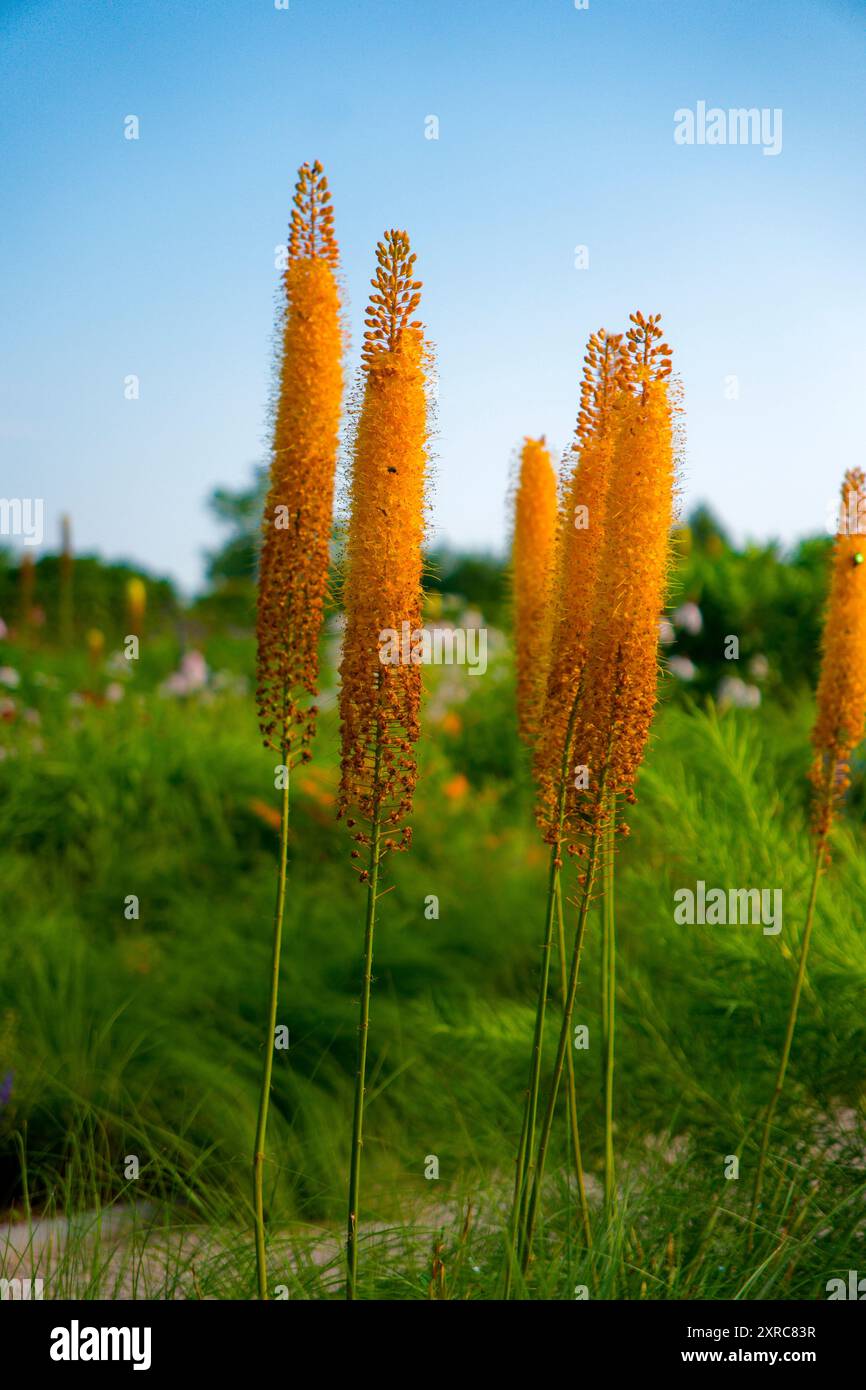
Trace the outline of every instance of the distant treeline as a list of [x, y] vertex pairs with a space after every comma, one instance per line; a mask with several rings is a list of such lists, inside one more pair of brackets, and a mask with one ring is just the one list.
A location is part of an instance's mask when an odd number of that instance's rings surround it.
[[[683, 691], [716, 692], [726, 676], [781, 699], [814, 681], [831, 543], [827, 536], [804, 540], [788, 553], [776, 542], [737, 548], [708, 508], [698, 507], [678, 530], [669, 615], [673, 621], [661, 650], [672, 662]], [[222, 489], [213, 492], [209, 505], [227, 532], [223, 545], [207, 557], [206, 588], [191, 604], [184, 605], [171, 581], [147, 575], [132, 565], [105, 563], [92, 556], [72, 557], [70, 594], [63, 598], [63, 558], [45, 554], [34, 561], [31, 574], [22, 573], [21, 551], [0, 550], [0, 616], [11, 636], [18, 634], [28, 606], [30, 635], [49, 646], [59, 639], [66, 601], [74, 640], [83, 640], [89, 629], [98, 628], [113, 642], [126, 633], [128, 580], [139, 575], [147, 584], [147, 629], [161, 632], [192, 621], [211, 630], [251, 631], [255, 621], [255, 580], [262, 500], [262, 473], [257, 469], [251, 488], [234, 492]], [[510, 626], [510, 575], [502, 556], [441, 549], [427, 555], [424, 588], [480, 612], [487, 624], [506, 629]], [[333, 606], [339, 606], [340, 573], [335, 562], [332, 578]]]

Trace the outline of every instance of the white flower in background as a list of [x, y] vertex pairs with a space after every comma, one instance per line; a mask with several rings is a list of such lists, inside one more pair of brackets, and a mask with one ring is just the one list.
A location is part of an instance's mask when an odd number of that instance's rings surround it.
[[114, 681], [107, 686], [105, 692], [105, 698], [108, 703], [118, 703], [124, 698], [125, 692], [124, 688], [119, 682]]
[[758, 680], [766, 679], [769, 671], [769, 663], [767, 657], [762, 654], [756, 654], [749, 663], [748, 668], [749, 674]]
[[692, 680], [697, 673], [697, 669], [693, 662], [687, 657], [679, 655], [675, 655], [668, 659], [668, 667], [671, 673], [679, 679], [686, 681]]
[[111, 654], [106, 663], [106, 670], [112, 675], [129, 679], [133, 674], [134, 662], [127, 659], [122, 651], [116, 651]]
[[689, 634], [696, 634], [701, 632], [703, 625], [703, 619], [700, 609], [694, 602], [688, 601], [679, 607], [673, 614], [673, 624]]
[[0, 667], [0, 683], [8, 688], [15, 689], [20, 685], [20, 675], [18, 671], [13, 668], [8, 666]]
[[[214, 691], [240, 697], [246, 696], [249, 690], [249, 682], [246, 676], [227, 670], [221, 670], [215, 674], [212, 684]], [[318, 702], [320, 709], [322, 703]]]
[[667, 645], [675, 641], [675, 631], [669, 619], [663, 616], [659, 621], [659, 639], [661, 643]]
[[761, 691], [757, 686], [745, 683], [739, 677], [731, 676], [723, 679], [719, 684], [716, 697], [720, 708], [732, 707], [753, 709], [758, 707], [761, 703]]

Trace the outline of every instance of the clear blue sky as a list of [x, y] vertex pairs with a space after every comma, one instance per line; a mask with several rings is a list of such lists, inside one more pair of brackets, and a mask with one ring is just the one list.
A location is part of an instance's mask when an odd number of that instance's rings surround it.
[[[409, 230], [424, 283], [423, 316], [439, 353], [440, 391], [434, 518], [438, 539], [465, 545], [502, 545], [509, 458], [524, 433], [546, 433], [558, 450], [572, 436], [584, 339], [597, 326], [622, 327], [631, 308], [661, 312], [686, 389], [688, 448], [683, 505], [707, 499], [738, 536], [794, 538], [821, 529], [844, 468], [863, 463], [866, 5], [863, 0], [594, 0], [585, 11], [566, 0], [297, 0], [284, 12], [265, 0], [0, 0], [0, 237], [4, 282], [0, 376], [0, 495], [44, 497], [50, 545], [63, 510], [72, 514], [78, 548], [139, 561], [192, 587], [201, 580], [202, 552], [219, 538], [204, 502], [214, 485], [241, 486], [264, 449], [275, 285], [274, 246], [284, 240], [294, 173], [303, 159], [321, 158], [331, 182], [350, 305], [354, 372], [375, 240], [392, 224]], [[679, 146], [673, 140], [675, 110], [707, 106], [783, 109], [783, 151], [774, 158], [755, 145]], [[140, 376], [140, 400], [124, 400], [126, 375]], [[123, 139], [126, 115], [140, 117], [140, 140]], [[589, 270], [575, 269], [575, 245], [589, 247]], [[439, 117], [440, 139], [424, 139], [426, 116]], [[739, 400], [725, 399], [725, 377], [737, 376]]]

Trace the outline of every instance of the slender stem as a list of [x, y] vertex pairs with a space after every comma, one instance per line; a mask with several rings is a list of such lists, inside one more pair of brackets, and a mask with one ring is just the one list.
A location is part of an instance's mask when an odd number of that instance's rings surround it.
[[606, 1031], [604, 1041], [605, 1159], [605, 1217], [610, 1220], [616, 1205], [616, 1192], [613, 1135], [613, 1095], [615, 1036], [615, 990], [616, 968], [614, 887], [615, 822], [616, 798], [611, 796], [608, 805], [608, 814], [604, 832], [603, 880], [604, 958], [603, 964]]
[[531, 1058], [530, 1080], [521, 1146], [523, 1155], [523, 1163], [520, 1179], [517, 1234], [519, 1244], [524, 1223], [528, 1191], [532, 1178], [543, 1047], [543, 1038], [549, 982], [550, 963], [560, 871], [557, 866], [558, 848], [552, 847], [548, 885], [545, 937], [542, 946], [542, 966]]
[[263, 1070], [253, 1162], [254, 1211], [258, 1298], [268, 1300], [264, 1210], [263, 1203], [263, 1177], [267, 1123], [272, 1076], [282, 936], [286, 893], [287, 852], [290, 814], [290, 780], [288, 750], [284, 747], [281, 754], [286, 771], [281, 807], [278, 876], [273, 928], [272, 960], [267, 1032], [265, 1039]]
[[[381, 827], [380, 810], [377, 802], [371, 827], [367, 901], [359, 1030], [358, 1061], [354, 1101], [352, 1145], [350, 1168], [346, 1252], [347, 1268], [346, 1300], [355, 1300], [357, 1290], [358, 1228], [367, 1049], [369, 1023], [374, 931], [380, 852]], [[378, 789], [381, 741], [377, 738], [375, 761], [374, 786]]]
[[804, 981], [819, 882], [826, 851], [826, 840], [822, 838], [817, 847], [806, 920], [801, 942], [798, 968], [793, 990], [784, 1042], [774, 1089], [766, 1113], [749, 1218], [749, 1251], [753, 1248], [756, 1216], [760, 1200], [774, 1114], [782, 1092], [791, 1051], [801, 993]]
[[599, 835], [596, 830], [591, 837], [567, 991], [557, 1052], [539, 1144], [535, 1175], [528, 1207], [521, 1256], [521, 1268], [524, 1273], [528, 1267], [545, 1163], [553, 1122], [558, 1092], [571, 1033], [571, 1023], [579, 976], [580, 959], [587, 918], [595, 880], [598, 854]]
[[[600, 975], [602, 1045], [602, 1067], [604, 1068], [607, 1051], [607, 1042], [609, 1029], [608, 1010], [609, 999], [607, 984], [608, 937], [609, 922], [608, 915], [602, 901], [601, 924], [602, 933], [601, 944]], [[602, 1080], [602, 1089], [604, 1089], [604, 1074]]]
[[[585, 1183], [577, 1111], [573, 1047], [569, 1044], [567, 1056], [568, 1108], [571, 1135], [585, 1243], [588, 1249], [592, 1247], [592, 1232]], [[561, 882], [559, 877], [556, 889], [561, 987], [563, 1007], [567, 996], [567, 972]]]
[[551, 845], [545, 928], [530, 1068], [530, 1076], [525, 1100], [522, 1127], [516, 1163], [511, 1225], [506, 1260], [504, 1298], [510, 1298], [516, 1253], [520, 1248], [531, 1174], [539, 1094], [543, 1039], [549, 978], [549, 966], [555, 916], [555, 903], [560, 871], [559, 860], [564, 819], [567, 782], [576, 717], [582, 691], [580, 686], [571, 707], [561, 760], [556, 817], [556, 837]]

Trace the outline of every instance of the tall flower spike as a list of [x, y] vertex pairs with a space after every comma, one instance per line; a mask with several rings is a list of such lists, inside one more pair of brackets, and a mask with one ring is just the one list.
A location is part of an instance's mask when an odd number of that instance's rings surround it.
[[306, 760], [315, 725], [319, 638], [327, 592], [334, 484], [343, 386], [342, 361], [344, 346], [331, 199], [319, 162], [300, 169], [291, 218], [288, 264], [284, 274], [285, 301], [268, 494], [264, 512], [258, 595], [257, 642], [257, 697], [260, 726], [266, 745]]
[[863, 737], [866, 718], [866, 560], [863, 547], [864, 519], [866, 515], [866, 475], [858, 469], [846, 472], [842, 488], [829, 598], [822, 642], [822, 661], [817, 698], [817, 716], [812, 736], [815, 755], [810, 775], [814, 790], [813, 827], [816, 838], [812, 880], [784, 1040], [774, 1087], [765, 1112], [749, 1217], [749, 1252], [753, 1249], [758, 1232], [757, 1222], [774, 1115], [781, 1098], [792, 1050], [801, 995], [805, 979], [820, 879], [829, 858], [828, 839], [835, 812], [849, 784], [849, 762], [851, 753]]
[[863, 737], [866, 720], [866, 537], [863, 519], [866, 514], [866, 475], [859, 469], [846, 472], [842, 487], [841, 506], [834, 549], [831, 584], [822, 643], [822, 662], [817, 695], [817, 716], [812, 735], [815, 756], [810, 775], [815, 791], [813, 821], [814, 829], [820, 843], [826, 841], [836, 809], [849, 784], [849, 757]]
[[660, 339], [659, 317], [635, 315], [628, 339], [632, 386], [620, 394], [615, 411], [615, 437], [603, 555], [596, 589], [594, 622], [585, 671], [585, 691], [577, 721], [574, 759], [588, 770], [588, 787], [575, 798], [576, 833], [603, 815], [598, 795], [604, 769], [607, 801], [622, 795], [632, 800], [634, 782], [644, 753], [657, 698], [659, 620], [663, 609], [669, 565], [675, 478], [673, 414], [669, 385], [670, 349]]
[[512, 558], [517, 679], [518, 724], [520, 736], [527, 744], [538, 732], [546, 684], [550, 641], [551, 591], [555, 573], [555, 551], [557, 535], [557, 485], [550, 455], [543, 438], [537, 440], [526, 437], [521, 451], [519, 476], [514, 505], [514, 529]]
[[386, 831], [400, 834], [399, 844], [386, 840], [386, 848], [406, 846], [410, 837], [404, 821], [411, 809], [416, 776], [414, 745], [419, 736], [421, 674], [416, 644], [421, 622], [422, 545], [425, 532], [425, 491], [427, 460], [426, 348], [420, 324], [408, 318], [418, 305], [420, 283], [413, 278], [414, 257], [405, 232], [389, 231], [377, 248], [378, 269], [372, 284], [364, 358], [364, 388], [354, 445], [344, 599], [346, 622], [341, 669], [340, 709], [342, 745], [340, 813], [355, 812], [367, 823], [377, 820]]
[[[668, 395], [669, 349], [659, 342], [658, 319], [635, 315], [628, 339], [630, 378], [610, 403], [607, 438], [613, 440], [601, 559], [594, 572], [591, 630], [581, 675], [562, 748], [571, 753], [578, 776], [559, 781], [568, 799], [558, 802], [556, 820], [546, 825], [554, 856], [564, 835], [585, 838], [586, 844], [569, 844], [569, 850], [585, 857], [578, 911], [556, 1055], [535, 1157], [533, 1153], [534, 1117], [525, 1124], [525, 1151], [531, 1157], [524, 1177], [517, 1169], [527, 1198], [519, 1204], [517, 1252], [522, 1272], [528, 1270], [558, 1092], [571, 1043], [571, 1026], [579, 978], [581, 951], [602, 848], [611, 869], [610, 848], [618, 795], [633, 799], [633, 783], [644, 751], [656, 699], [658, 631], [667, 574], [675, 467], [672, 410]], [[609, 1193], [613, 1174], [610, 1106], [612, 1018], [612, 924], [607, 918], [606, 1056], [606, 1179]], [[580, 427], [590, 446], [594, 442], [591, 394]], [[539, 1003], [533, 1056], [540, 1054], [543, 1006]], [[550, 952], [552, 910], [549, 905], [545, 955]], [[595, 361], [590, 358], [586, 392], [591, 391]], [[552, 857], [551, 885], [560, 860]], [[546, 981], [543, 975], [539, 998], [543, 1002]], [[604, 397], [604, 377], [596, 395]]]
[[[409, 318], [419, 301], [420, 284], [412, 278], [414, 261], [405, 232], [390, 231], [379, 245], [364, 353], [364, 387], [354, 444], [344, 604], [346, 621], [341, 668], [340, 708], [342, 751], [338, 815], [354, 811], [365, 824], [353, 837], [366, 848], [366, 866], [359, 870], [367, 895], [347, 1216], [347, 1299], [356, 1298], [362, 1148], [374, 933], [380, 864], [389, 850], [408, 848], [411, 833], [405, 821], [411, 812], [416, 776], [415, 744], [420, 733], [421, 672], [416, 644], [421, 622], [421, 587], [427, 453], [426, 351], [420, 323]], [[358, 848], [352, 851], [353, 861], [362, 858]]]
[[[585, 357], [576, 438], [566, 458], [559, 517], [558, 570], [554, 592], [546, 698], [536, 751], [535, 770], [539, 791], [538, 819], [549, 839], [559, 834], [557, 808], [564, 760], [581, 686], [596, 605], [596, 593], [604, 543], [614, 439], [615, 406], [627, 379], [627, 361], [621, 335], [612, 335], [601, 329], [589, 338]], [[570, 784], [574, 782], [573, 758], [567, 771]]]

